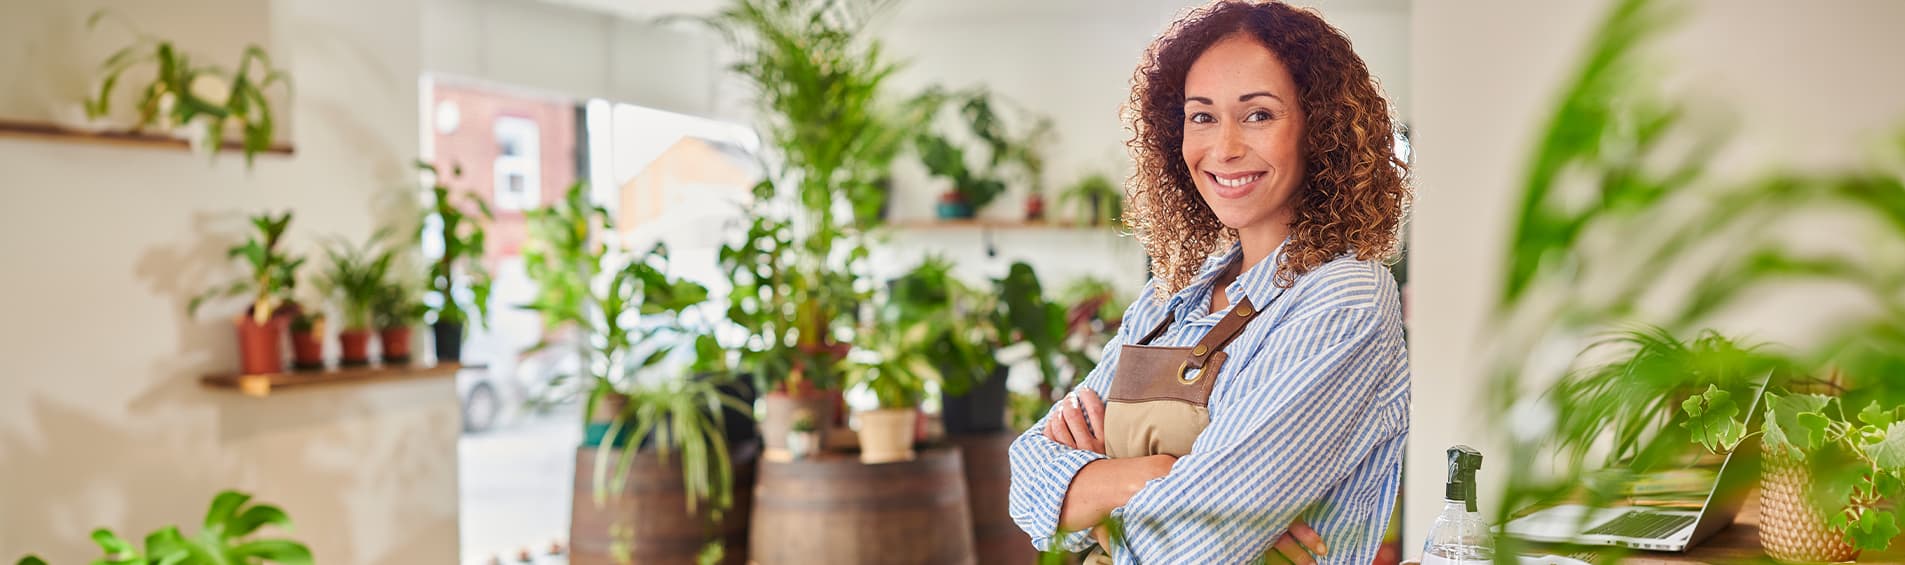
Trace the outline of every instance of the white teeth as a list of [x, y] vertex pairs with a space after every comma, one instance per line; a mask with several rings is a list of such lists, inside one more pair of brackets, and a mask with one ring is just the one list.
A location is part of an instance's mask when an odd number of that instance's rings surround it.
[[1213, 174], [1212, 177], [1221, 186], [1232, 188], [1242, 187], [1258, 180], [1263, 175], [1259, 174], [1236, 179], [1226, 179]]

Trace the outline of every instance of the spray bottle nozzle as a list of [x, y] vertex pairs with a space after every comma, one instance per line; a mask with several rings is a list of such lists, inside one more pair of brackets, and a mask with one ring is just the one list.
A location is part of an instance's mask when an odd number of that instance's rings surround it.
[[1468, 512], [1477, 512], [1475, 474], [1480, 469], [1483, 458], [1479, 451], [1465, 445], [1457, 445], [1447, 450], [1448, 462], [1448, 477], [1445, 489], [1445, 500], [1464, 500]]

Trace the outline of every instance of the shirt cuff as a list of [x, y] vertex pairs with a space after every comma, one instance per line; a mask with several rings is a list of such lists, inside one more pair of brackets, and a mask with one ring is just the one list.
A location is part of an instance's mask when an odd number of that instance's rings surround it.
[[[1054, 454], [1046, 467], [1049, 472], [1046, 476], [1059, 494], [1059, 500], [1063, 501], [1063, 495], [1068, 491], [1071, 482], [1085, 465], [1098, 460], [1107, 459], [1105, 455], [1085, 450], [1065, 449], [1060, 453]], [[1079, 552], [1090, 548], [1095, 542], [1089, 528], [1056, 536], [1045, 536], [1035, 541], [1035, 546], [1069, 552]], [[1063, 502], [1050, 506], [1050, 511], [1036, 517], [1038, 524], [1048, 525], [1044, 531], [1057, 532]]]

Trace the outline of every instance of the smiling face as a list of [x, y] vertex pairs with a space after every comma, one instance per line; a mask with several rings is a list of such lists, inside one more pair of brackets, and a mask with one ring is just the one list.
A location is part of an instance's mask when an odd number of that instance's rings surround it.
[[1277, 56], [1247, 33], [1234, 33], [1216, 42], [1197, 58], [1186, 74], [1182, 155], [1201, 197], [1225, 226], [1244, 232], [1262, 231], [1285, 232], [1295, 217], [1295, 195], [1303, 186], [1306, 175], [1303, 151], [1304, 120], [1293, 78]]

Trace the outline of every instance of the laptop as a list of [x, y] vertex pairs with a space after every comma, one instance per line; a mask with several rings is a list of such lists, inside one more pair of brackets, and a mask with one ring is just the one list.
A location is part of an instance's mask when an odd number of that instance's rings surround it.
[[[1504, 528], [1504, 533], [1519, 539], [1538, 542], [1622, 547], [1649, 551], [1682, 552], [1695, 546], [1732, 523], [1759, 477], [1758, 436], [1753, 434], [1720, 461], [1698, 510], [1687, 509], [1677, 510], [1638, 506], [1597, 508], [1580, 505], [1563, 505], [1548, 507], [1510, 521]], [[1759, 380], [1748, 409], [1748, 430], [1755, 429], [1763, 417], [1761, 403], [1770, 373]]]

